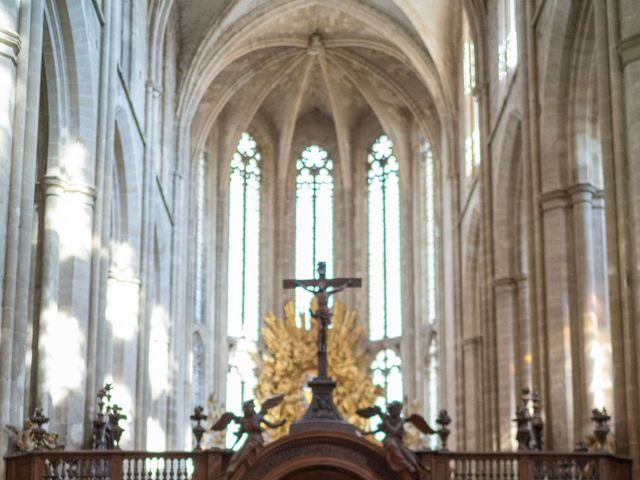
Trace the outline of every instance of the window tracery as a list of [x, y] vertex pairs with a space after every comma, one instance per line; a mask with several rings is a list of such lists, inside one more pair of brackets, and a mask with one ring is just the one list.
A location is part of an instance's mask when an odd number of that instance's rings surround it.
[[372, 341], [399, 337], [402, 333], [401, 287], [400, 264], [400, 222], [399, 165], [393, 149], [393, 144], [389, 137], [383, 134], [374, 141], [368, 157], [369, 170], [368, 175], [369, 256], [369, 336]]
[[[261, 154], [254, 138], [250, 134], [243, 132], [231, 160], [229, 187], [229, 231], [227, 329], [229, 357], [226, 386], [226, 409], [238, 409], [243, 402], [253, 397], [253, 392], [257, 382], [256, 367], [254, 356], [257, 351], [259, 324], [260, 232], [260, 204]], [[231, 446], [235, 440], [230, 431], [227, 435], [227, 446]]]
[[[322, 261], [326, 262], [326, 274], [329, 279], [333, 276], [333, 194], [334, 190], [333, 169], [334, 164], [327, 151], [319, 145], [310, 145], [302, 151], [296, 165], [297, 174], [296, 183], [296, 217], [295, 278], [315, 278], [317, 262]], [[296, 311], [307, 313], [312, 295], [302, 289], [297, 289], [295, 295]]]
[[498, 51], [498, 65], [499, 79], [502, 81], [508, 79], [515, 69], [518, 63], [518, 55], [516, 7], [516, 0], [499, 0], [498, 5], [499, 38]]
[[479, 103], [477, 83], [476, 51], [474, 41], [473, 41], [467, 16], [463, 15], [463, 40], [462, 44], [463, 48], [462, 54], [463, 78], [463, 102], [464, 124], [464, 168], [466, 177], [472, 177], [481, 161], [480, 142], [480, 132]]

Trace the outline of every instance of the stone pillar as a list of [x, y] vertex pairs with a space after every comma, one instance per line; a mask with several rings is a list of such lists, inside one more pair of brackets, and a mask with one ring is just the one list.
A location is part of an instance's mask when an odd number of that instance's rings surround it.
[[[533, 338], [534, 333], [532, 327], [530, 314], [529, 283], [527, 276], [521, 275], [516, 279], [517, 285], [518, 307], [517, 311], [518, 323], [519, 348], [516, 366], [517, 387], [530, 386], [538, 393], [539, 386], [533, 384], [533, 379], [532, 366], [534, 359], [535, 352], [533, 350], [534, 343]], [[540, 362], [540, 358], [535, 358], [535, 361]], [[514, 399], [518, 397], [514, 393]]]
[[602, 309], [603, 311], [602, 299], [598, 294], [598, 284], [596, 274], [596, 259], [594, 245], [594, 227], [593, 202], [596, 188], [587, 184], [579, 184], [570, 189], [573, 204], [574, 230], [574, 253], [576, 277], [576, 293], [577, 321], [582, 330], [581, 340], [583, 368], [581, 370], [582, 392], [576, 396], [576, 419], [580, 424], [575, 426], [578, 431], [582, 427], [582, 435], [588, 435], [592, 428], [590, 417], [591, 408], [606, 406], [608, 410], [612, 411], [610, 374], [611, 368], [608, 328], [603, 328]]
[[110, 366], [112, 370], [113, 379], [115, 387], [114, 394], [114, 402], [123, 407], [128, 416], [127, 421], [123, 424], [125, 428], [121, 443], [124, 448], [133, 448], [133, 430], [135, 419], [140, 413], [135, 404], [135, 395], [139, 374], [135, 366], [137, 362], [138, 352], [137, 353], [139, 331], [138, 324], [138, 302], [140, 287], [140, 281], [133, 276], [110, 271], [107, 282], [106, 310], [105, 314], [106, 320], [111, 327], [113, 350], [113, 362]]
[[[10, 187], [9, 183], [11, 167], [12, 145], [14, 133], [14, 110], [17, 64], [22, 45], [22, 41], [18, 33], [19, 0], [7, 0], [0, 3], [0, 84], [2, 91], [0, 98], [0, 245], [6, 245], [8, 207]], [[6, 400], [0, 393], [0, 421], [4, 423], [8, 414], [8, 396]], [[3, 246], [0, 250], [0, 286], [4, 279], [5, 250]], [[2, 386], [11, 381], [10, 376], [1, 376], [0, 381], [0, 392], [2, 392]], [[3, 342], [7, 341], [6, 325], [2, 316]], [[0, 288], [0, 306], [3, 302], [4, 289]], [[7, 360], [3, 358], [2, 364]]]
[[496, 308], [497, 360], [498, 414], [498, 445], [501, 450], [513, 450], [515, 433], [513, 418], [515, 413], [515, 400], [519, 387], [516, 383], [516, 356], [515, 347], [518, 334], [516, 327], [518, 323], [518, 296], [517, 285], [514, 279], [510, 277], [495, 279], [494, 284]]
[[40, 309], [38, 323], [38, 333], [32, 363], [38, 370], [31, 374], [36, 376], [36, 389], [34, 403], [45, 408], [47, 412], [52, 412], [51, 383], [55, 372], [49, 372], [51, 365], [47, 360], [49, 338], [55, 334], [58, 313], [59, 271], [59, 251], [60, 237], [57, 227], [57, 214], [60, 210], [64, 191], [64, 183], [60, 177], [52, 175], [47, 175], [42, 180], [44, 212], [42, 243], [41, 288]]
[[572, 339], [578, 335], [572, 324], [572, 304], [569, 266], [570, 262], [569, 258], [570, 250], [566, 244], [570, 229], [569, 205], [565, 190], [555, 190], [542, 195], [542, 199], [544, 236], [543, 240], [544, 276], [546, 299], [546, 309], [547, 361], [550, 367], [548, 372], [549, 404], [546, 409], [549, 437], [554, 443], [548, 447], [558, 449], [572, 449], [575, 443], [574, 426], [574, 368], [572, 354]]
[[480, 337], [464, 339], [462, 349], [463, 353], [464, 377], [464, 384], [463, 395], [464, 399], [465, 431], [460, 440], [464, 442], [464, 449], [472, 451], [479, 451], [482, 447], [482, 414], [483, 410], [481, 401], [478, 400], [482, 398], [482, 392], [480, 380], [482, 376]]

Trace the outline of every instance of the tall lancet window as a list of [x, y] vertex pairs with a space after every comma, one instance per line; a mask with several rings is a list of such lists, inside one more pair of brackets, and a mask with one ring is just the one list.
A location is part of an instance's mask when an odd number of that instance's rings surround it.
[[[328, 278], [333, 277], [333, 201], [334, 183], [332, 174], [333, 168], [333, 162], [330, 158], [327, 151], [318, 145], [311, 145], [304, 149], [297, 160], [296, 199], [296, 221], [295, 272], [296, 278], [315, 278], [317, 262], [326, 261], [326, 273]], [[312, 295], [301, 289], [296, 289], [296, 309], [300, 312], [308, 312]]]
[[196, 324], [204, 324], [204, 294], [205, 288], [204, 261], [204, 221], [205, 199], [206, 159], [205, 153], [200, 153], [197, 162], [196, 169], [196, 215], [195, 276], [195, 282], [196, 286], [194, 294], [195, 295], [194, 316]]
[[516, 0], [499, 0], [497, 4], [498, 12], [498, 66], [499, 78], [501, 81], [509, 78], [516, 68], [518, 61], [517, 26], [516, 11]]
[[473, 41], [467, 16], [463, 14], [463, 38], [462, 44], [463, 48], [462, 57], [463, 79], [464, 145], [464, 157], [465, 173], [467, 177], [472, 177], [481, 161], [480, 148], [480, 132], [479, 128], [480, 124], [477, 82], [476, 54], [475, 45]]
[[[437, 229], [435, 184], [435, 169], [433, 152], [429, 143], [424, 141], [419, 149], [422, 159], [423, 182], [425, 194], [424, 201], [425, 211], [424, 232], [426, 243], [424, 254], [426, 292], [424, 304], [426, 315], [422, 327], [426, 350], [426, 377], [424, 386], [425, 398], [425, 411], [430, 424], [434, 424], [438, 413], [439, 381], [438, 346], [437, 340], [438, 328], [438, 304], [437, 245]], [[430, 439], [430, 447], [435, 448], [435, 439]]]
[[258, 334], [259, 314], [258, 310], [259, 282], [260, 204], [260, 163], [261, 157], [254, 139], [247, 133], [243, 133], [238, 144], [231, 163], [229, 207], [228, 315], [228, 335], [237, 338], [246, 338], [257, 342]]
[[369, 255], [369, 334], [372, 341], [399, 337], [402, 333], [400, 257], [400, 228], [399, 165], [393, 150], [393, 143], [387, 135], [382, 135], [373, 142], [368, 158], [369, 167], [368, 176]]
[[[259, 329], [259, 279], [260, 203], [261, 156], [255, 140], [247, 133], [242, 133], [231, 162], [229, 197], [229, 246], [228, 269], [228, 316], [227, 327], [229, 346], [229, 368], [227, 376], [226, 406], [230, 409], [237, 409], [242, 402], [253, 397], [253, 391], [257, 383], [254, 358], [257, 348]], [[226, 443], [233, 444], [233, 436], [229, 433]]]

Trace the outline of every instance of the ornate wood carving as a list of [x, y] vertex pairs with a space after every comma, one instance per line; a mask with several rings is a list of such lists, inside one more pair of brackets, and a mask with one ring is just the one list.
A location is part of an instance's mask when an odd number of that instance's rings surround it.
[[272, 480], [313, 478], [312, 473], [323, 476], [315, 478], [327, 478], [363, 480], [400, 480], [397, 473], [392, 471], [385, 458], [382, 448], [354, 435], [335, 431], [326, 431], [322, 432], [305, 432], [291, 435], [269, 445], [263, 451], [253, 467], [238, 470], [232, 480]]

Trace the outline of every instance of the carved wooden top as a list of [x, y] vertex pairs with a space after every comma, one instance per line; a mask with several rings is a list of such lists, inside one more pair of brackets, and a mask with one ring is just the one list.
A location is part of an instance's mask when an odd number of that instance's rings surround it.
[[262, 452], [252, 468], [240, 468], [231, 480], [271, 480], [317, 478], [341, 480], [400, 480], [397, 473], [392, 471], [387, 462], [382, 448], [362, 438], [346, 433], [326, 431], [328, 432], [307, 432], [290, 435], [268, 445]]

